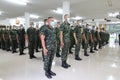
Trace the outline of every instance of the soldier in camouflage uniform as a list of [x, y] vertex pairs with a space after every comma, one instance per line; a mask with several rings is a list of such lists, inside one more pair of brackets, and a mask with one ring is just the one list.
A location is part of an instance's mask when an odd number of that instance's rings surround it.
[[88, 27], [88, 24], [85, 25], [87, 26], [83, 29], [82, 38], [83, 46], [84, 50], [84, 54], [85, 56], [89, 56], [87, 53], [88, 46], [90, 37], [89, 38], [90, 35]]
[[[42, 26], [41, 27], [39, 31], [41, 31], [42, 29], [43, 28], [47, 26], [47, 19], [44, 19], [44, 25]], [[45, 61], [43, 49], [42, 51], [42, 55], [43, 61]], [[41, 44], [41, 39], [40, 41], [40, 46]], [[40, 33], [41, 32], [39, 32], [39, 33]]]
[[67, 68], [71, 66], [68, 64], [67, 63], [67, 57], [69, 52], [70, 42], [70, 24], [68, 23], [68, 19], [69, 19], [67, 14], [64, 16], [64, 20], [66, 20], [61, 24], [60, 29], [60, 39], [62, 51], [61, 55], [62, 65], [60, 65], [64, 68]]
[[[93, 49], [95, 44], [96, 39], [95, 34], [95, 29], [94, 31], [95, 26], [92, 26], [92, 29], [90, 35], [90, 52], [93, 53], [94, 53]], [[96, 48], [95, 50], [97, 50]]]
[[80, 24], [80, 20], [77, 20], [77, 25], [74, 29], [73, 33], [75, 41], [75, 60], [82, 60], [79, 56], [80, 49], [82, 40], [81, 28], [79, 27], [81, 27]]
[[19, 50], [20, 54], [18, 55], [24, 55], [26, 54], [22, 51], [24, 51], [24, 47], [25, 35], [25, 31], [23, 29], [23, 25], [20, 25], [20, 29], [18, 29], [17, 34], [17, 42], [19, 45]]
[[95, 33], [96, 40], [94, 46], [94, 50], [98, 50], [97, 47], [100, 40], [101, 40], [100, 37], [98, 30], [98, 28], [97, 26]]
[[104, 33], [101, 27], [100, 30], [100, 34], [99, 32], [101, 40], [100, 42], [102, 48], [103, 45], [104, 47]]
[[35, 48], [36, 52], [39, 52], [39, 49], [38, 51], [40, 41], [39, 34], [39, 24], [36, 25], [36, 26], [35, 39]]
[[53, 78], [51, 77], [57, 75], [55, 73], [51, 71], [52, 63], [52, 62], [54, 58], [55, 51], [56, 47], [56, 36], [53, 28], [54, 24], [54, 18], [53, 17], [49, 17], [47, 23], [48, 21], [48, 25], [43, 27], [40, 31], [40, 34], [42, 45], [45, 58], [44, 64], [45, 76], [48, 78]]
[[69, 53], [72, 54], [74, 53], [71, 51], [75, 43], [75, 40], [73, 34], [74, 30], [74, 26], [71, 26], [70, 33], [70, 44]]
[[56, 57], [60, 57], [60, 27], [59, 29], [60, 25], [60, 22], [57, 22], [57, 27], [55, 28], [55, 32], [56, 36], [57, 46]]
[[4, 33], [5, 29], [3, 25], [1, 32], [2, 33], [1, 42], [2, 49], [5, 50], [5, 44], [4, 37]]
[[5, 42], [5, 49], [6, 51], [10, 51], [10, 31], [8, 27], [7, 26], [3, 34], [3, 38]]
[[100, 39], [99, 43], [99, 49], [101, 49], [103, 45], [103, 35], [102, 28], [100, 28], [100, 32], [99, 33], [101, 41]]
[[33, 27], [34, 25], [33, 21], [32, 23], [31, 21], [30, 26], [27, 30], [27, 39], [28, 43], [29, 55], [30, 59], [35, 58], [36, 58], [34, 55], [34, 49], [35, 37], [35, 28]]
[[16, 48], [17, 50], [17, 44], [16, 46], [17, 40], [17, 31], [15, 29], [16, 26], [14, 25], [12, 30], [10, 32], [10, 36], [12, 44], [12, 53], [17, 53]]

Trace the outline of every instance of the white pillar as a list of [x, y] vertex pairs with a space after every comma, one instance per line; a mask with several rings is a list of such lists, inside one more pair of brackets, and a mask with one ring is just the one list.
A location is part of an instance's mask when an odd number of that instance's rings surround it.
[[63, 4], [63, 15], [62, 18], [64, 22], [64, 15], [67, 14], [70, 16], [70, 2], [68, 1], [64, 1]]
[[[25, 30], [26, 32], [29, 27], [30, 25], [30, 14], [26, 12], [25, 13]], [[25, 45], [27, 46], [25, 47], [28, 47], [28, 43], [27, 40]]]
[[30, 24], [30, 14], [26, 12], [25, 13], [25, 30], [27, 30], [29, 28]]

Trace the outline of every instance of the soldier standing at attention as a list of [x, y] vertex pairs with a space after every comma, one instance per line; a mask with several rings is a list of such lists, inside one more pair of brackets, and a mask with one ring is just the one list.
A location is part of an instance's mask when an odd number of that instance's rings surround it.
[[30, 26], [27, 30], [27, 34], [26, 38], [28, 42], [29, 55], [30, 59], [35, 58], [36, 58], [34, 55], [34, 49], [35, 37], [35, 28], [33, 27], [34, 25], [33, 21], [32, 23], [31, 21]]
[[12, 44], [12, 53], [17, 53], [16, 48], [17, 50], [17, 44], [16, 46], [17, 40], [17, 31], [15, 29], [16, 26], [13, 26], [13, 28], [10, 32], [10, 37]]
[[98, 27], [97, 26], [95, 33], [96, 40], [94, 46], [94, 50], [99, 50], [97, 48], [100, 38], [100, 36], [98, 31]]
[[36, 27], [35, 31], [36, 29], [35, 36], [35, 48], [36, 52], [39, 52], [39, 49], [38, 51], [40, 41], [39, 34], [39, 24], [36, 24]]
[[57, 46], [56, 57], [60, 57], [60, 22], [57, 22], [57, 27], [55, 28], [55, 32], [56, 36]]
[[74, 26], [71, 26], [70, 33], [70, 43], [69, 54], [73, 54], [72, 49], [75, 43], [74, 37], [73, 34], [74, 30]]
[[[94, 53], [93, 49], [95, 44], [96, 39], [95, 34], [95, 29], [94, 31], [95, 26], [92, 26], [92, 30], [90, 32], [90, 52], [93, 53]], [[98, 50], [96, 49], [95, 49], [96, 51]]]
[[86, 24], [86, 26], [83, 30], [82, 39], [84, 51], [84, 56], [89, 56], [87, 53], [87, 52], [89, 41], [90, 38], [89, 37], [90, 34], [89, 33], [88, 24]]
[[67, 59], [69, 51], [70, 43], [70, 24], [68, 22], [69, 17], [67, 13], [65, 16], [64, 14], [64, 19], [65, 21], [61, 24], [60, 29], [60, 40], [62, 51], [61, 55], [62, 65], [61, 65], [63, 68], [67, 68], [71, 66], [68, 64], [67, 63]]
[[[39, 34], [41, 32], [42, 28], [46, 27], [47, 25], [47, 19], [44, 19], [44, 25], [42, 26], [41, 27], [39, 31]], [[42, 55], [43, 61], [45, 61], [43, 49], [42, 50]], [[41, 39], [40, 42], [41, 43]], [[40, 44], [40, 45], [41, 45], [42, 44]]]
[[51, 77], [57, 75], [55, 73], [51, 71], [52, 64], [54, 57], [56, 45], [56, 34], [55, 36], [53, 25], [54, 27], [54, 18], [53, 17], [49, 17], [47, 21], [48, 23], [48, 25], [43, 27], [40, 32], [40, 34], [42, 45], [45, 58], [44, 64], [45, 76], [48, 78], [53, 78]]
[[6, 51], [10, 51], [10, 32], [8, 27], [7, 26], [3, 34], [3, 38], [5, 43], [5, 49]]
[[81, 45], [82, 37], [80, 25], [80, 20], [77, 20], [77, 25], [74, 29], [73, 33], [75, 41], [75, 60], [82, 60], [79, 56], [80, 49]]
[[1, 40], [2, 50], [5, 50], [5, 44], [4, 37], [5, 27], [3, 25], [2, 30], [2, 36]]
[[17, 36], [17, 42], [19, 46], [19, 50], [20, 54], [18, 55], [25, 55], [24, 51], [23, 53], [24, 49], [24, 43], [25, 35], [25, 31], [23, 29], [23, 25], [20, 25], [20, 29], [18, 29]]

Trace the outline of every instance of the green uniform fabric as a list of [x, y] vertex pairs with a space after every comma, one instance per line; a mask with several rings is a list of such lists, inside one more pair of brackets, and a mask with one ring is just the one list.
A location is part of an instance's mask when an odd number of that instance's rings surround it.
[[10, 34], [10, 30], [5, 30], [4, 32], [5, 44], [5, 48], [7, 51], [10, 50], [10, 40], [9, 36]]
[[35, 39], [35, 28], [31, 27], [30, 26], [27, 30], [28, 39], [30, 43], [28, 46], [29, 52], [29, 56], [32, 57], [34, 56], [34, 51]]
[[60, 28], [56, 27], [55, 29], [56, 39], [57, 45], [57, 49], [56, 54], [59, 54], [60, 52]]
[[104, 46], [104, 32], [100, 31], [100, 35], [101, 41], [101, 46]]
[[19, 43], [19, 48], [20, 54], [23, 54], [24, 49], [25, 37], [25, 31], [23, 29], [19, 29], [17, 32]]
[[[41, 33], [41, 30], [43, 30], [45, 26], [46, 27], [46, 25], [41, 26], [40, 30], [39, 30], [39, 33]], [[42, 49], [42, 57], [44, 62], [45, 61], [44, 53]], [[42, 47], [41, 40], [40, 40], [40, 45]], [[43, 28], [43, 29], [42, 28]]]
[[95, 31], [95, 36], [96, 40], [94, 45], [94, 49], [97, 49], [97, 45], [98, 45], [100, 39], [99, 32], [97, 31]]
[[73, 52], [71, 51], [73, 46], [74, 46], [75, 42], [75, 40], [73, 35], [74, 29], [70, 29], [70, 45], [69, 52]]
[[85, 37], [87, 41], [85, 44], [85, 41], [82, 41], [84, 50], [84, 54], [85, 52], [86, 54], [89, 43], [90, 38], [89, 35], [90, 37], [89, 29], [85, 28], [83, 30], [83, 34], [85, 34]]
[[69, 49], [70, 45], [70, 24], [65, 22], [63, 22], [60, 27], [60, 31], [63, 31], [63, 39], [64, 47], [62, 49], [61, 57], [62, 61], [66, 61], [67, 59]]
[[90, 39], [90, 51], [93, 51], [93, 48], [95, 44], [96, 39], [95, 34], [95, 30], [91, 30], [90, 33], [92, 37], [93, 41], [93, 43]]
[[15, 52], [17, 48], [17, 38], [16, 34], [17, 36], [17, 31], [14, 29], [10, 31], [11, 38], [12, 42], [12, 51]]
[[48, 53], [49, 54], [45, 55], [44, 68], [45, 71], [50, 71], [51, 70], [52, 62], [54, 58], [55, 51], [56, 47], [56, 36], [53, 28], [50, 28], [48, 25], [41, 28], [43, 29], [40, 30], [40, 34], [41, 34], [45, 36], [45, 41], [46, 47], [48, 51]]
[[36, 29], [35, 34], [35, 49], [37, 53], [40, 43], [40, 39], [39, 34], [39, 29]]
[[79, 56], [79, 53], [81, 45], [82, 37], [81, 30], [80, 26], [77, 25], [74, 29], [74, 33], [76, 33], [77, 41], [78, 39], [78, 43], [79, 44], [75, 45], [75, 56]]
[[2, 35], [1, 40], [1, 45], [3, 50], [5, 50], [5, 42], [3, 38], [3, 35], [5, 30], [1, 30]]

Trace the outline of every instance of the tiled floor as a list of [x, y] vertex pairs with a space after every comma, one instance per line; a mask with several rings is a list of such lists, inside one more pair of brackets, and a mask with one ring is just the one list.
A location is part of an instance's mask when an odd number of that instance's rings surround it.
[[[101, 50], [93, 54], [88, 53], [91, 55], [88, 57], [83, 56], [83, 50], [82, 50], [80, 55], [83, 60], [81, 61], [75, 61], [74, 59], [74, 55], [69, 55], [68, 63], [72, 65], [71, 66], [69, 69], [63, 69], [61, 66], [61, 59], [59, 58], [55, 58], [53, 64], [52, 70], [55, 72], [56, 72], [57, 76], [54, 77], [50, 80], [120, 80], [120, 47], [117, 45], [111, 44], [106, 46]], [[19, 54], [13, 54], [9, 52], [7, 52], [0, 50], [0, 80], [49, 80], [44, 76], [43, 65], [41, 54], [41, 52], [34, 54], [39, 58], [30, 60], [28, 54], [24, 56], [19, 56]], [[29, 50], [24, 51], [27, 53], [28, 51]], [[74, 52], [74, 49], [73, 50]]]

